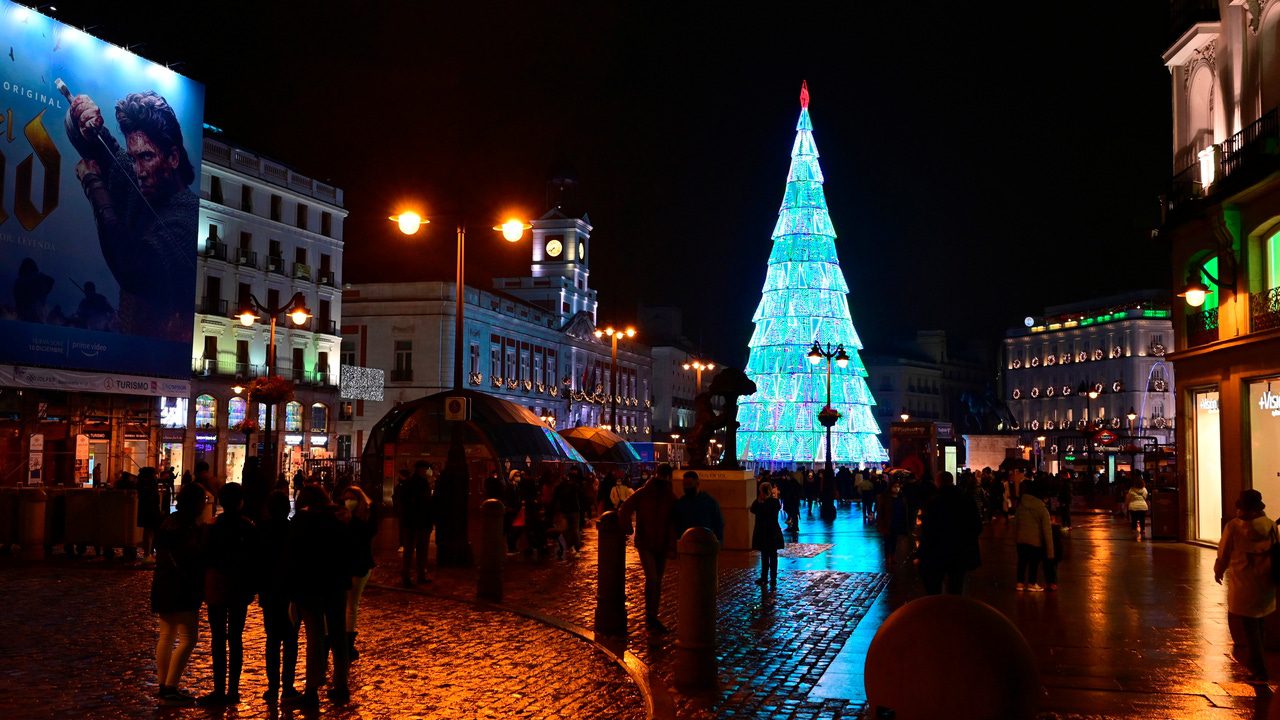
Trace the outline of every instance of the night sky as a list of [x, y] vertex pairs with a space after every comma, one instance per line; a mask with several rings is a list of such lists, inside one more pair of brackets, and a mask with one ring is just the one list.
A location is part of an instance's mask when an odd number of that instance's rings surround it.
[[[600, 290], [602, 322], [632, 321], [638, 302], [683, 307], [687, 335], [718, 359], [743, 363], [788, 166], [802, 78], [810, 84], [813, 120], [855, 324], [871, 352], [916, 329], [943, 328], [965, 338], [992, 339], [1045, 305], [1170, 282], [1166, 247], [1149, 237], [1170, 165], [1169, 76], [1159, 58], [1168, 41], [1167, 2], [1157, 0], [1065, 3], [776, 3], [776, 11], [754, 15], [657, 3], [442, 3], [434, 2], [157, 4], [149, 20], [143, 3], [59, 5], [52, 15], [163, 63], [207, 85], [206, 121], [226, 130], [227, 139], [344, 188], [347, 206], [345, 279], [350, 282], [452, 277], [451, 222], [440, 220], [425, 239], [400, 237], [385, 217], [407, 202], [439, 214], [461, 210], [485, 228], [509, 208], [542, 214], [548, 177], [571, 175], [594, 225], [591, 285]], [[512, 247], [488, 231], [469, 234], [469, 282], [487, 286], [489, 277], [527, 273], [528, 245]]]

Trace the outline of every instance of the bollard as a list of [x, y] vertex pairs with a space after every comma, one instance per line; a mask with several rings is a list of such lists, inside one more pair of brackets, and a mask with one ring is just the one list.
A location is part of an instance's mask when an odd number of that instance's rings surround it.
[[596, 525], [598, 532], [598, 555], [597, 602], [594, 619], [595, 633], [605, 636], [625, 636], [627, 632], [627, 619], [625, 605], [625, 537], [620, 524], [618, 514], [614, 511], [607, 511], [601, 515]]
[[489, 499], [482, 503], [480, 510], [481, 520], [480, 553], [476, 594], [478, 598], [494, 602], [501, 602], [503, 598], [503, 567], [505, 560], [506, 543], [503, 533], [503, 519], [505, 508], [501, 500]]
[[21, 491], [19, 497], [19, 520], [21, 527], [20, 541], [23, 559], [43, 559], [45, 554], [45, 515], [47, 496], [42, 488], [35, 489]]
[[717, 564], [719, 544], [714, 534], [708, 529], [695, 527], [687, 530], [678, 542], [677, 636], [674, 679], [678, 688], [687, 691], [714, 689], [718, 684], [718, 665], [716, 649], [717, 591], [718, 587]]

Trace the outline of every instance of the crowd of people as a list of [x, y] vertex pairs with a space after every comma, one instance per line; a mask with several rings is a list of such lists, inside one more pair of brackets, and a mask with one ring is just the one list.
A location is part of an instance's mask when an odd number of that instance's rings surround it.
[[[356, 484], [343, 487], [336, 505], [322, 484], [304, 483], [293, 502], [285, 489], [273, 490], [256, 518], [245, 511], [245, 493], [240, 483], [223, 483], [215, 493], [220, 512], [214, 517], [211, 487], [196, 478], [179, 486], [175, 510], [159, 523], [155, 533], [151, 610], [159, 617], [156, 661], [160, 700], [168, 705], [196, 704], [213, 707], [239, 704], [243, 656], [243, 633], [256, 597], [266, 637], [265, 663], [268, 686], [263, 700], [307, 707], [319, 706], [321, 687], [327, 683], [329, 700], [339, 704], [348, 702], [347, 665], [356, 658], [357, 620], [361, 594], [374, 564], [372, 542], [377, 526], [371, 501]], [[214, 687], [199, 699], [182, 688], [183, 672], [198, 641], [199, 611], [204, 606], [210, 631]], [[306, 640], [304, 688], [300, 691], [294, 686], [300, 633], [304, 627]], [[144, 468], [139, 476], [152, 476], [154, 469]]]

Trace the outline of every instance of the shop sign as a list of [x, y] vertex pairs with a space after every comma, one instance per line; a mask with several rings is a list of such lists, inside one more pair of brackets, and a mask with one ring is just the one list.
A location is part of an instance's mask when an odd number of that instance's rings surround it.
[[938, 440], [953, 440], [954, 438], [953, 425], [948, 422], [939, 422], [935, 424], [936, 436]]
[[1259, 409], [1265, 412], [1269, 412], [1272, 417], [1280, 417], [1280, 395], [1273, 393], [1269, 390], [1264, 390], [1258, 403]]
[[161, 442], [183, 442], [185, 439], [185, 429], [179, 428], [161, 428]]
[[44, 448], [44, 435], [39, 433], [31, 434], [29, 441], [29, 448], [31, 452], [43, 452]]
[[310, 446], [315, 447], [327, 447], [329, 440], [327, 435], [310, 435]]
[[1219, 402], [1217, 398], [1202, 397], [1199, 401], [1199, 410], [1206, 412], [1219, 412]]
[[1118, 436], [1112, 431], [1104, 428], [1093, 435], [1095, 442], [1105, 445], [1109, 445], [1115, 442]]
[[142, 439], [144, 440], [149, 438], [149, 429], [145, 424], [127, 423], [125, 427], [125, 431], [124, 435], [125, 439], [130, 439], [135, 440]]
[[88, 436], [84, 434], [78, 434], [76, 437], [76, 459], [79, 461], [88, 461], [90, 454], [90, 445]]
[[303, 436], [300, 434], [286, 434], [284, 438], [285, 440], [285, 444], [291, 446], [300, 446], [303, 442]]
[[218, 435], [216, 433], [197, 433], [195, 437], [197, 443], [201, 443], [216, 444]]
[[94, 427], [85, 426], [85, 433], [91, 440], [109, 440], [111, 436], [110, 428]]

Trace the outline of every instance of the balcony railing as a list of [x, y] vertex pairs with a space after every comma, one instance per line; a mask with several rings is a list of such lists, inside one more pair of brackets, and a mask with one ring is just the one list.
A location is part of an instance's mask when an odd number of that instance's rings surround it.
[[1277, 109], [1273, 108], [1251, 124], [1222, 143], [1222, 157], [1220, 171], [1223, 179], [1227, 178], [1261, 156], [1276, 154], [1277, 129], [1280, 125], [1277, 120]]
[[312, 277], [312, 271], [310, 266], [304, 263], [299, 263], [295, 262], [293, 265], [293, 277], [297, 279], [303, 279], [310, 280]]
[[257, 259], [256, 252], [250, 250], [246, 248], [237, 248], [236, 264], [242, 266], [252, 267], [257, 268]]
[[232, 373], [232, 363], [219, 363], [218, 359], [198, 357], [192, 359], [192, 371], [194, 375], [201, 376], [217, 376]]
[[268, 256], [266, 259], [266, 270], [272, 272], [283, 275], [285, 272], [285, 262], [282, 257], [274, 256]]
[[1272, 289], [1250, 295], [1250, 304], [1251, 326], [1252, 331], [1257, 332], [1280, 327], [1280, 288], [1272, 288]]
[[221, 260], [226, 260], [227, 254], [227, 246], [223, 243], [214, 238], [207, 238], [205, 246], [201, 254], [205, 257]]
[[1221, 143], [1215, 157], [1210, 186], [1204, 188], [1201, 162], [1196, 162], [1178, 173], [1173, 177], [1166, 202], [1166, 209], [1171, 212], [1188, 203], [1204, 196], [1214, 194], [1219, 186], [1232, 179], [1237, 181], [1231, 185], [1238, 186], [1242, 178], [1258, 178], [1258, 168], [1269, 171], [1275, 168], [1280, 151], [1280, 109], [1273, 108], [1247, 127]]
[[228, 305], [227, 301], [219, 298], [206, 297], [199, 300], [198, 307], [198, 312], [208, 315], [226, 316], [228, 311]]
[[1218, 340], [1218, 308], [1214, 308], [1186, 314], [1186, 327], [1187, 347], [1193, 347], [1209, 343]]
[[325, 286], [334, 287], [336, 286], [336, 281], [335, 274], [331, 271], [321, 270], [317, 276], [317, 283]]
[[332, 335], [338, 335], [336, 321], [329, 319], [319, 318], [314, 321], [314, 332]]

